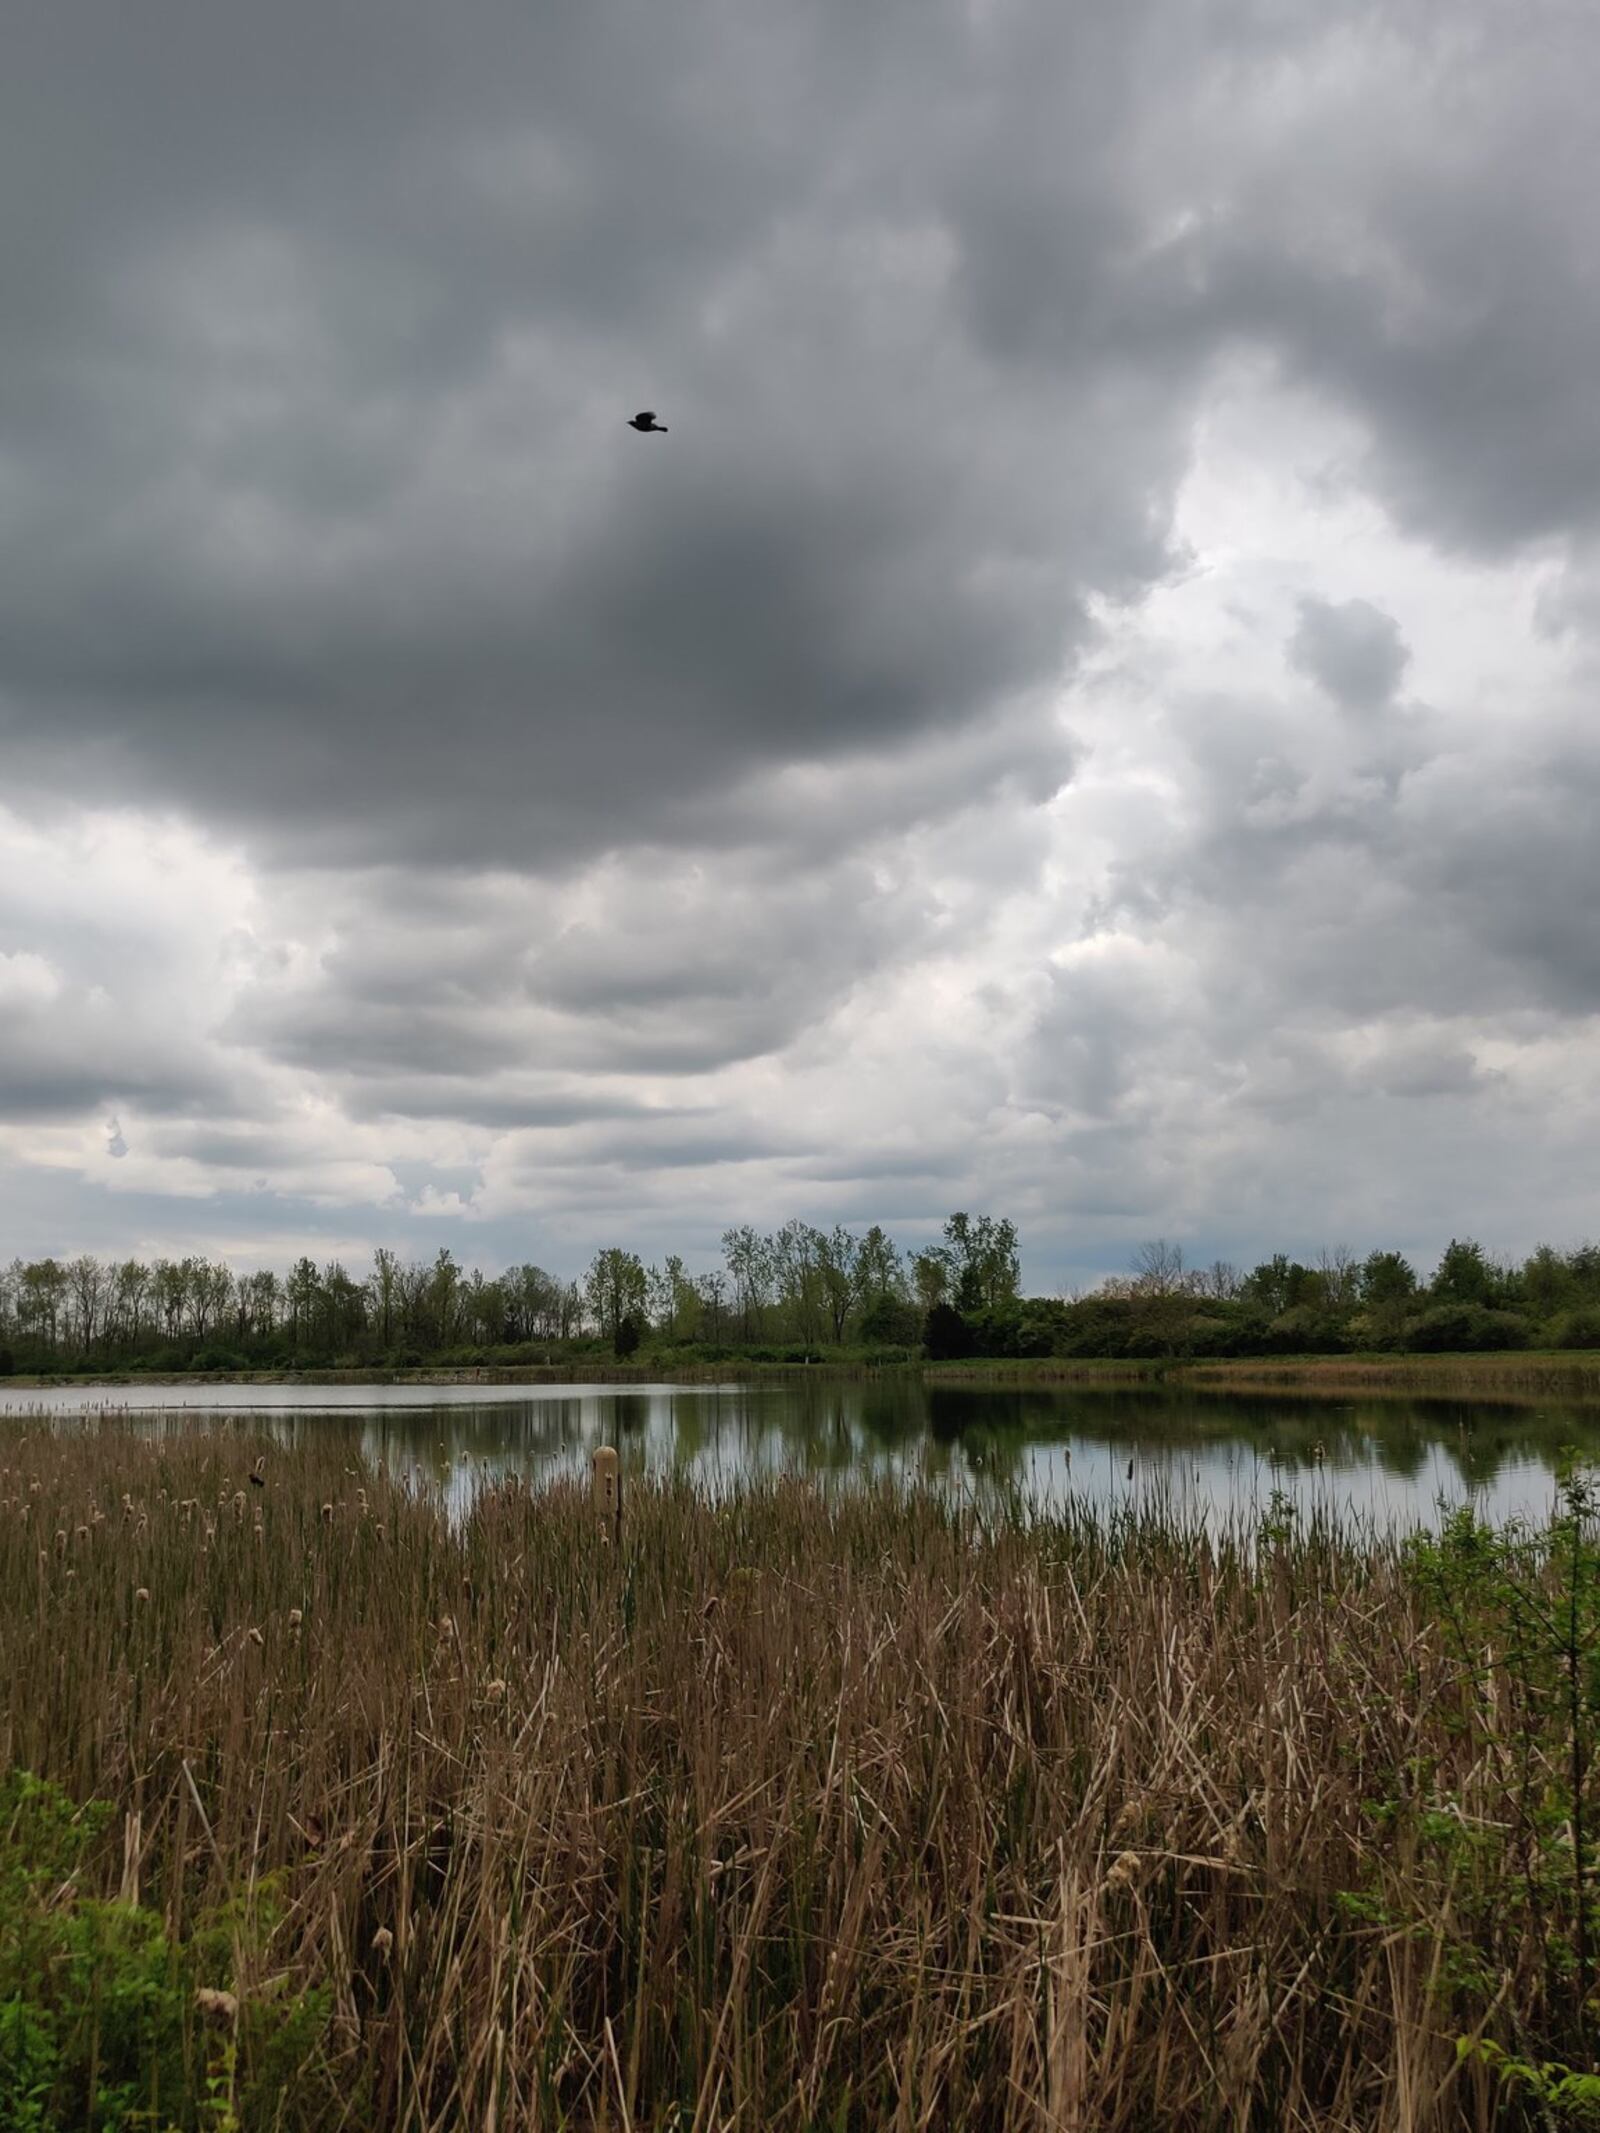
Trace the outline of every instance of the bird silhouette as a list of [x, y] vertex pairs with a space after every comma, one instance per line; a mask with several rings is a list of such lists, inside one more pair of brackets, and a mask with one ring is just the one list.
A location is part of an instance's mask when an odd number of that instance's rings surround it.
[[653, 411], [640, 411], [630, 421], [628, 425], [643, 433], [653, 433], [667, 434], [666, 426], [658, 424]]

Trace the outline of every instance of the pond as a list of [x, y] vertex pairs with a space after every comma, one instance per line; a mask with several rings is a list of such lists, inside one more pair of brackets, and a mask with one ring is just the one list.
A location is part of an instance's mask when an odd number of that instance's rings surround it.
[[584, 1472], [596, 1445], [616, 1443], [628, 1469], [684, 1472], [712, 1491], [783, 1472], [831, 1479], [918, 1478], [983, 1499], [1011, 1487], [1048, 1502], [1074, 1496], [1100, 1509], [1160, 1500], [1214, 1525], [1261, 1511], [1277, 1491], [1294, 1501], [1389, 1531], [1436, 1523], [1441, 1505], [1472, 1499], [1488, 1519], [1546, 1514], [1564, 1447], [1600, 1459], [1600, 1406], [1488, 1403], [1375, 1396], [1345, 1403], [1294, 1395], [1240, 1396], [1188, 1390], [944, 1387], [905, 1377], [849, 1380], [818, 1378], [737, 1386], [199, 1384], [0, 1390], [0, 1417], [47, 1413], [70, 1426], [107, 1414], [158, 1430], [208, 1421], [291, 1439], [304, 1430], [342, 1430], [367, 1455], [463, 1504], [484, 1480]]

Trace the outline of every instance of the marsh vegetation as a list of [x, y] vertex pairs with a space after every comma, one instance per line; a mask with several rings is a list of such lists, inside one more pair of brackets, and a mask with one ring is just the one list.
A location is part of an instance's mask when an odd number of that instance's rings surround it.
[[1574, 1475], [1548, 1528], [1506, 1539], [1462, 1516], [1429, 1541], [1346, 1533], [1272, 1503], [1255, 1533], [1209, 1534], [1151, 1513], [976, 1511], [924, 1490], [752, 1486], [717, 1504], [672, 1480], [632, 1486], [621, 1547], [600, 1544], [586, 1488], [494, 1485], [446, 1517], [436, 1476], [378, 1471], [331, 1433], [289, 1446], [201, 1428], [156, 1436], [11, 1423], [0, 1429], [0, 1767], [8, 1771], [0, 1845], [7, 2022], [0, 2026], [0, 2123], [51, 2127], [507, 2127], [1442, 2128], [1585, 2123], [1597, 1937], [1592, 1884], [1599, 1570], [1587, 1484]]

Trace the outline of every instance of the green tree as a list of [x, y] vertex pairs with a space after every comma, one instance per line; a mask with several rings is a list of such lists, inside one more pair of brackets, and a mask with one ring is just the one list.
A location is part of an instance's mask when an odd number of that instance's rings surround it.
[[392, 1342], [395, 1310], [398, 1291], [398, 1261], [394, 1250], [379, 1246], [374, 1253], [374, 1270], [370, 1283], [376, 1300], [382, 1341], [386, 1350]]
[[1552, 1316], [1577, 1300], [1577, 1285], [1566, 1260], [1548, 1245], [1540, 1244], [1530, 1256], [1521, 1270], [1521, 1288], [1526, 1303], [1540, 1317]]
[[912, 1275], [918, 1305], [924, 1316], [948, 1299], [951, 1283], [951, 1269], [945, 1253], [938, 1247], [930, 1247], [913, 1254]]
[[23, 1266], [20, 1273], [17, 1302], [18, 1315], [23, 1327], [53, 1350], [57, 1344], [61, 1312], [67, 1289], [67, 1273], [52, 1257]]
[[1476, 1241], [1452, 1239], [1443, 1254], [1430, 1285], [1430, 1293], [1435, 1302], [1465, 1304], [1488, 1303], [1494, 1284], [1494, 1275], [1482, 1247]]
[[748, 1342], [760, 1336], [763, 1313], [770, 1297], [774, 1271], [771, 1244], [747, 1223], [725, 1231], [722, 1241], [724, 1254], [733, 1294], [733, 1306], [739, 1315], [743, 1338]]
[[648, 1310], [651, 1323], [668, 1338], [677, 1341], [693, 1340], [699, 1319], [701, 1299], [694, 1283], [688, 1275], [681, 1256], [669, 1253], [660, 1266], [652, 1266], [648, 1273]]
[[1418, 1277], [1410, 1264], [1399, 1252], [1374, 1250], [1361, 1265], [1358, 1284], [1359, 1301], [1367, 1308], [1403, 1307], [1411, 1302], [1418, 1292]]
[[311, 1345], [315, 1338], [317, 1311], [321, 1290], [321, 1281], [315, 1262], [308, 1256], [302, 1256], [292, 1267], [285, 1285], [285, 1295], [291, 1344], [297, 1349]]
[[847, 1323], [861, 1301], [868, 1270], [863, 1254], [863, 1242], [842, 1225], [837, 1225], [826, 1235], [816, 1231], [816, 1264], [829, 1325], [835, 1344], [844, 1342]]
[[647, 1284], [644, 1266], [638, 1255], [615, 1246], [597, 1252], [585, 1278], [585, 1300], [598, 1328], [619, 1354], [625, 1321], [643, 1324], [647, 1315]]
[[943, 1247], [956, 1307], [963, 1311], [997, 1311], [1016, 1301], [1020, 1276], [1017, 1231], [1011, 1220], [984, 1215], [975, 1219], [964, 1212], [956, 1212], [945, 1223]]

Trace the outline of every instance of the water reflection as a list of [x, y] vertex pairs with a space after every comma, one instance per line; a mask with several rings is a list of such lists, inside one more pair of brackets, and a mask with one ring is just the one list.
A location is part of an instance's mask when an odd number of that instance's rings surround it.
[[1472, 1497], [1489, 1518], [1545, 1514], [1563, 1447], [1600, 1457], [1600, 1408], [1372, 1397], [1345, 1404], [1283, 1395], [1238, 1397], [1194, 1390], [930, 1387], [910, 1378], [854, 1381], [819, 1379], [731, 1387], [183, 1385], [0, 1391], [0, 1413], [125, 1414], [156, 1429], [203, 1417], [292, 1440], [306, 1430], [342, 1430], [371, 1457], [463, 1504], [484, 1479], [582, 1472], [595, 1445], [615, 1442], [632, 1470], [679, 1470], [716, 1492], [747, 1477], [799, 1472], [838, 1481], [881, 1475], [914, 1476], [981, 1496], [1005, 1487], [1052, 1500], [1070, 1494], [1105, 1507], [1156, 1495], [1212, 1521], [1261, 1508], [1273, 1493], [1390, 1528], [1435, 1520], [1439, 1504]]

